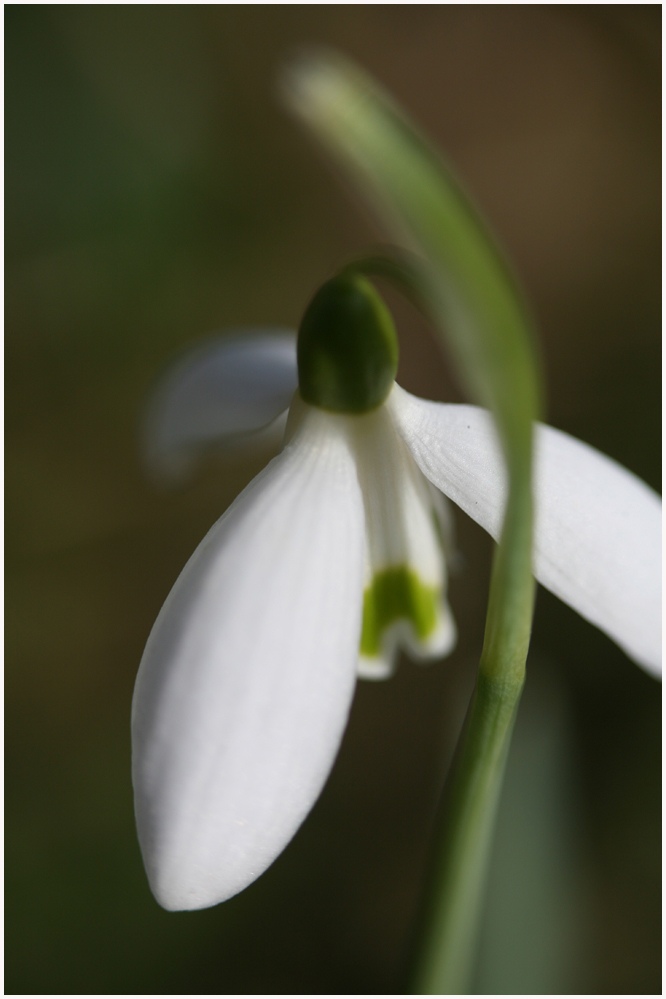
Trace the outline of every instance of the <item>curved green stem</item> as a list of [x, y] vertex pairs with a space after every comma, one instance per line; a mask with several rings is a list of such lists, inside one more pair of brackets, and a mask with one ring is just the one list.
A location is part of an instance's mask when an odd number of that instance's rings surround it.
[[502, 539], [495, 556], [485, 636], [478, 678], [458, 756], [453, 769], [448, 795], [439, 813], [432, 881], [428, 887], [423, 935], [419, 944], [411, 994], [462, 994], [468, 990], [489, 851], [507, 754], [524, 678], [535, 585], [522, 570], [520, 553], [530, 544], [532, 514], [529, 490], [521, 490], [517, 501], [509, 506]]
[[493, 412], [508, 469], [509, 493], [501, 537], [494, 559], [485, 635], [477, 685], [441, 831], [426, 924], [418, 957], [414, 994], [460, 994], [467, 989], [487, 857], [512, 727], [523, 683], [533, 608], [534, 586], [531, 570], [532, 521], [532, 426], [539, 409], [539, 379], [530, 319], [514, 280], [496, 246], [454, 176], [393, 103], [366, 75], [340, 57], [318, 54], [294, 66], [288, 79], [288, 103], [359, 187], [401, 245], [418, 254], [406, 260], [367, 257], [356, 269], [389, 277], [431, 316], [440, 339], [449, 348], [472, 398]]

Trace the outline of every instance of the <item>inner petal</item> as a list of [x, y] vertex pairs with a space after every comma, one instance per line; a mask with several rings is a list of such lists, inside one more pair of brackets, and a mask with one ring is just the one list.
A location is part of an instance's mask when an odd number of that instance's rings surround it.
[[364, 500], [366, 520], [366, 556], [362, 629], [359, 656], [359, 675], [366, 678], [382, 678], [392, 674], [399, 647], [405, 648], [415, 659], [439, 658], [452, 650], [456, 637], [455, 625], [446, 600], [446, 569], [439, 514], [435, 507], [430, 487], [395, 430], [388, 409], [381, 407], [373, 412], [353, 421], [359, 478]]

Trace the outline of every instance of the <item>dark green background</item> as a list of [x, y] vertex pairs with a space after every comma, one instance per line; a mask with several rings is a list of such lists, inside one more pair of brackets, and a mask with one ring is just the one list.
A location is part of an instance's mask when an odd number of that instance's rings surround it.
[[[135, 839], [129, 773], [129, 709], [134, 676], [150, 626], [177, 573], [208, 528], [267, 456], [210, 460], [192, 483], [170, 493], [151, 486], [138, 462], [137, 429], [150, 384], [173, 353], [213, 330], [255, 323], [294, 325], [319, 284], [350, 256], [383, 236], [275, 100], [275, 76], [285, 56], [302, 42], [330, 43], [359, 60], [386, 85], [455, 163], [516, 264], [537, 318], [547, 370], [550, 422], [600, 447], [658, 487], [660, 479], [660, 5], [52, 5], [6, 5], [6, 269], [7, 993], [400, 993], [424, 879], [431, 817], [466, 705], [481, 641], [491, 543], [460, 514], [455, 520], [463, 562], [450, 587], [461, 642], [448, 662], [425, 668], [404, 661], [391, 683], [360, 685], [338, 762], [322, 797], [292, 845], [264, 877], [239, 897], [213, 911], [166, 915], [148, 893]], [[660, 689], [608, 641], [543, 591], [539, 594], [527, 691], [510, 767], [475, 989], [492, 993], [659, 993], [660, 987]], [[401, 339], [400, 382], [420, 394], [454, 401], [462, 397], [424, 322], [392, 296]]]

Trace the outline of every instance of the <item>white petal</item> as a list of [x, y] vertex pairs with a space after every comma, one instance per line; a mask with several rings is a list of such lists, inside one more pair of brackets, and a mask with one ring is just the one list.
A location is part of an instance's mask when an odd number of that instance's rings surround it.
[[148, 876], [156, 898], [166, 909], [194, 909], [213, 905], [237, 893], [259, 876], [285, 847], [313, 805], [330, 771], [343, 732], [354, 687], [360, 628], [363, 563], [363, 507], [354, 464], [340, 420], [310, 409], [288, 447], [251, 483], [201, 543], [176, 582], [153, 628], [141, 663], [133, 703], [133, 773], [138, 832]]
[[382, 406], [369, 413], [349, 418], [349, 434], [354, 446], [365, 509], [366, 529], [366, 565], [364, 579], [364, 614], [358, 671], [363, 679], [383, 679], [393, 674], [399, 646], [406, 648], [413, 658], [424, 661], [442, 657], [451, 651], [456, 641], [456, 629], [446, 598], [446, 563], [439, 525], [439, 511], [433, 501], [434, 491], [417, 466], [395, 428], [389, 412]]
[[[538, 424], [535, 437], [535, 480], [536, 514], [534, 563], [536, 579], [611, 637], [633, 659], [653, 675], [661, 675], [661, 500], [649, 487], [626, 469], [587, 445], [555, 429]], [[428, 478], [496, 539], [500, 530], [506, 494], [505, 470], [491, 417], [486, 411], [470, 406], [447, 405], [420, 400], [396, 387], [390, 398], [390, 410], [417, 463]]]
[[148, 467], [158, 475], [172, 477], [181, 475], [188, 471], [197, 455], [207, 446], [242, 435], [256, 432], [268, 426], [286, 410], [297, 386], [296, 337], [290, 330], [249, 330], [213, 337], [185, 353], [166, 373], [155, 389], [147, 411], [144, 430], [144, 450]]

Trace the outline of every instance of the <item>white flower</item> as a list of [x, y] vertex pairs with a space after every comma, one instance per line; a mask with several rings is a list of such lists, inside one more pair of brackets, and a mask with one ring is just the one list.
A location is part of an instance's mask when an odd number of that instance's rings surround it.
[[[357, 674], [383, 676], [390, 672], [398, 643], [415, 656], [442, 656], [452, 648], [456, 632], [446, 600], [446, 575], [440, 490], [496, 538], [501, 525], [505, 493], [504, 466], [490, 415], [475, 407], [422, 401], [393, 384], [384, 402], [365, 414], [333, 413], [305, 403], [296, 389], [282, 452], [247, 487], [205, 537], [181, 573], [152, 630], [139, 671], [133, 705], [133, 773], [138, 832], [150, 884], [159, 903], [168, 909], [200, 909], [231, 897], [257, 878], [286, 846], [313, 805], [331, 769], [344, 730]], [[661, 504], [657, 495], [628, 471], [586, 445], [550, 427], [538, 426], [536, 433], [536, 517], [534, 567], [536, 579], [606, 633], [649, 673], [660, 674], [660, 558]], [[281, 332], [272, 339], [267, 332], [213, 341], [180, 364], [157, 397], [151, 420], [152, 458], [170, 468], [219, 435], [256, 431], [281, 415], [297, 384], [295, 337]]]

